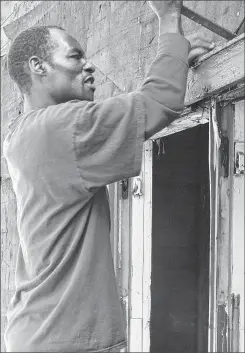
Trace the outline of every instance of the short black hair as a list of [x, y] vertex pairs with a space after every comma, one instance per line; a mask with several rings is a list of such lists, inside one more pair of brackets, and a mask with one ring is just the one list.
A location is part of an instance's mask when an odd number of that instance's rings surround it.
[[22, 93], [30, 93], [31, 83], [31, 78], [28, 72], [25, 68], [31, 56], [37, 56], [48, 62], [52, 65], [51, 56], [52, 51], [57, 45], [51, 38], [49, 29], [56, 28], [64, 31], [64, 29], [58, 26], [52, 25], [46, 26], [37, 26], [31, 27], [21, 32], [14, 40], [10, 47], [8, 55], [8, 71], [11, 78], [17, 85]]

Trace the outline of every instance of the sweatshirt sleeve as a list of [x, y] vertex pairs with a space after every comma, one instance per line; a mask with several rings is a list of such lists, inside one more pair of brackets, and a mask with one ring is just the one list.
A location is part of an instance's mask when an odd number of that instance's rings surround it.
[[183, 111], [188, 69], [188, 61], [189, 43], [183, 36], [175, 34], [165, 34], [160, 36], [157, 55], [150, 68], [140, 89], [133, 92], [106, 99], [102, 101], [86, 102], [74, 102], [66, 107], [61, 116], [68, 120], [72, 119], [74, 128], [73, 134], [75, 159], [80, 175], [87, 190], [94, 191], [101, 186], [138, 175], [141, 169], [143, 146], [144, 141], [155, 133], [159, 131], [177, 117]]
[[146, 114], [145, 138], [147, 139], [165, 127], [178, 117], [183, 110], [185, 97], [188, 71], [189, 67], [188, 62], [188, 55], [190, 51], [190, 43], [183, 35], [169, 33], [159, 36], [158, 52], [155, 59], [151, 65], [142, 86], [139, 91], [142, 93]]

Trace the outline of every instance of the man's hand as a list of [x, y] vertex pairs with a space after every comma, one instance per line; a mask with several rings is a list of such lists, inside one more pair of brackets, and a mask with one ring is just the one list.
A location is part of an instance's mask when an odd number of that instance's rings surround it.
[[214, 48], [215, 46], [214, 42], [213, 42], [205, 37], [204, 34], [198, 33], [194, 33], [185, 37], [190, 42], [191, 46], [191, 49], [188, 57], [188, 61], [189, 65], [192, 65], [197, 58], [205, 54]]
[[166, 16], [173, 15], [180, 16], [183, 2], [182, 0], [166, 0], [162, 1], [148, 1], [149, 5], [159, 18], [165, 18]]
[[172, 33], [183, 34], [181, 20], [181, 12], [183, 0], [165, 0], [163, 1], [148, 1], [149, 5], [158, 17], [159, 21], [159, 35], [166, 33]]

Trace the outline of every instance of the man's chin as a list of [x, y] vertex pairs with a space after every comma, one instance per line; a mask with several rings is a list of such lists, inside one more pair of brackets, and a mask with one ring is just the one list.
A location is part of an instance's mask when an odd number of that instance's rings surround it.
[[79, 98], [80, 100], [93, 101], [94, 99], [94, 92], [92, 90], [90, 91], [85, 93], [87, 94], [82, 94], [80, 98]]
[[94, 93], [90, 93], [92, 94], [88, 95], [86, 99], [83, 99], [89, 101], [94, 101]]
[[73, 100], [88, 101], [93, 101], [94, 99], [94, 90], [84, 90], [81, 92], [71, 92], [69, 96], [69, 100]]
[[91, 95], [93, 96], [91, 96], [86, 100], [90, 101], [94, 101], [94, 94]]

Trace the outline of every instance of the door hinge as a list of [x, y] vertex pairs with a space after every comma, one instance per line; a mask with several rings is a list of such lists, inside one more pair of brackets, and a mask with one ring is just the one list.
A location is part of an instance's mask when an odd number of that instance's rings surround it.
[[235, 142], [235, 146], [234, 151], [235, 151], [234, 160], [234, 173], [235, 175], [239, 175], [244, 174], [244, 168], [245, 170], [244, 163], [244, 142]]

